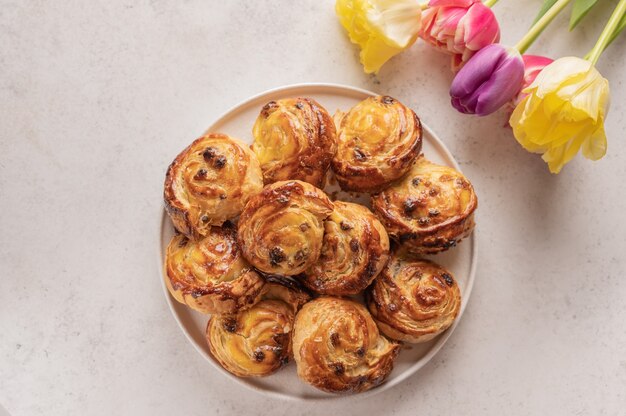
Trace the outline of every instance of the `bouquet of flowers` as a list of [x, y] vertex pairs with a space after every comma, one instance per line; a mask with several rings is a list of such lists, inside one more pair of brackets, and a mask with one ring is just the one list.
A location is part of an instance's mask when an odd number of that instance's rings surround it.
[[500, 27], [492, 8], [498, 0], [431, 0], [426, 4], [420, 4], [415, 0], [336, 0], [336, 11], [352, 42], [361, 47], [360, 58], [366, 73], [376, 73], [390, 58], [411, 46], [419, 37], [441, 51], [451, 55], [451, 67], [455, 75], [450, 89], [451, 105], [462, 113], [483, 116], [491, 114], [503, 107], [511, 112], [509, 122], [516, 140], [528, 151], [541, 154], [552, 173], [557, 173], [580, 151], [587, 159], [598, 160], [606, 154], [607, 142], [604, 126], [610, 103], [609, 83], [594, 66], [608, 45], [626, 28], [626, 0], [620, 0], [594, 46], [585, 57], [562, 57], [554, 60], [549, 57], [525, 54], [528, 49], [541, 33], [569, 3], [573, 3], [570, 21], [571, 31], [599, 0], [546, 0], [527, 34], [513, 48], [500, 44]]

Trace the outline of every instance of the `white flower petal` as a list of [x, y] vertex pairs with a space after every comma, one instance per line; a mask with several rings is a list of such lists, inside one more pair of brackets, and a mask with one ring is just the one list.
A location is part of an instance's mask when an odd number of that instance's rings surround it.
[[395, 47], [400, 48], [405, 48], [411, 45], [416, 39], [421, 27], [421, 8], [419, 4], [416, 0], [369, 0], [371, 8], [367, 10], [367, 18], [374, 29], [380, 33], [387, 43]]

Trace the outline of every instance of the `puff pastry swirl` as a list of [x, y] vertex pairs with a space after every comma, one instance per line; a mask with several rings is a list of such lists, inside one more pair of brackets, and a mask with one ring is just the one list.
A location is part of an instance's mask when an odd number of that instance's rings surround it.
[[332, 119], [326, 110], [313, 99], [305, 98], [294, 98], [268, 102], [262, 109], [254, 125], [253, 130], [254, 141], [252, 147], [260, 162], [265, 184], [286, 180], [301, 180], [312, 184], [318, 187], [323, 187], [323, 183], [332, 158], [336, 150], [336, 130]]
[[461, 304], [461, 297], [459, 288], [451, 273], [442, 267], [430, 261], [410, 259], [393, 254], [388, 264], [369, 289], [366, 296], [369, 309], [382, 332], [390, 338], [411, 343], [420, 343], [430, 340], [451, 326], [458, 315]]
[[281, 285], [276, 281], [267, 283], [264, 294], [260, 302], [250, 308], [233, 315], [213, 315], [207, 324], [206, 337], [211, 354], [228, 372], [240, 377], [257, 377], [270, 375], [278, 370], [288, 362], [292, 356], [291, 332], [293, 328], [296, 312], [310, 298], [307, 294], [299, 289], [293, 283], [283, 280]]
[[202, 313], [212, 314], [217, 313], [233, 313], [240, 309], [251, 306], [259, 300], [265, 281], [243, 258], [236, 242], [235, 229], [227, 224], [223, 227], [210, 227], [207, 236], [200, 240], [192, 241], [180, 233], [173, 237], [166, 251], [165, 266], [165, 280], [170, 293], [178, 301]]
[[249, 198], [262, 190], [262, 175], [259, 163], [254, 154], [244, 143], [227, 135], [211, 133], [196, 140], [178, 155], [169, 167], [166, 175], [164, 195], [165, 207], [177, 230], [190, 238], [197, 239], [207, 234], [210, 230], [211, 225], [219, 225], [239, 215]]
[[405, 174], [421, 150], [422, 144], [422, 129], [420, 121], [416, 114], [397, 100], [388, 96], [377, 96], [368, 98], [355, 106], [346, 114], [339, 112], [334, 116], [337, 129], [338, 149], [332, 161], [332, 167], [338, 182], [342, 189], [349, 191], [374, 192], [382, 190], [392, 182]]
[[420, 156], [407, 175], [400, 181], [377, 195], [372, 196], [372, 207], [391, 236], [399, 241], [410, 252], [416, 254], [434, 254], [448, 249], [470, 234], [474, 227], [474, 212], [477, 207], [477, 198], [472, 185], [461, 173], [452, 168], [435, 164]]
[[304, 305], [296, 317], [293, 338], [293, 349], [299, 377], [306, 382], [321, 390], [334, 393], [352, 393], [365, 391], [383, 383], [393, 368], [393, 362], [399, 351], [399, 344], [388, 340], [380, 334], [376, 325], [366, 308], [362, 305], [351, 300], [332, 297], [321, 297]]
[[238, 240], [245, 258], [258, 269], [266, 273], [286, 275], [297, 275], [313, 265], [319, 257], [323, 240], [323, 220], [333, 211], [333, 204], [323, 191], [308, 183], [295, 181], [282, 181], [266, 186], [261, 193], [251, 199], [241, 215], [238, 225]]
[[362, 205], [346, 202], [334, 201], [334, 210], [324, 223], [325, 232], [321, 254], [319, 260], [305, 272], [302, 281], [308, 288], [318, 293], [332, 295], [354, 295], [366, 288], [382, 269], [387, 262], [389, 249], [389, 239], [387, 233], [382, 225], [372, 212]]

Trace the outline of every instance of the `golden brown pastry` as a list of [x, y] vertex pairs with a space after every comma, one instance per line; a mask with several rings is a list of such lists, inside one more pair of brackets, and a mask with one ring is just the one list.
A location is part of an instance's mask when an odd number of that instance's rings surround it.
[[213, 315], [207, 324], [206, 337], [210, 351], [215, 358], [226, 370], [239, 377], [251, 377], [266, 376], [276, 372], [292, 358], [291, 337], [296, 312], [309, 299], [309, 295], [297, 288], [293, 283], [283, 279], [267, 283], [262, 300], [250, 308], [233, 315]]
[[333, 393], [354, 393], [368, 390], [383, 383], [393, 368], [393, 362], [399, 351], [399, 344], [388, 340], [380, 334], [376, 325], [366, 308], [357, 302], [343, 298], [329, 297], [321, 297], [304, 305], [296, 317], [293, 336], [293, 350], [299, 378], [319, 389]]
[[434, 164], [420, 156], [408, 174], [400, 181], [377, 195], [372, 196], [372, 208], [380, 219], [390, 236], [398, 240], [409, 251], [416, 254], [434, 254], [448, 249], [470, 234], [474, 227], [474, 212], [477, 206], [477, 198], [470, 182], [459, 172], [452, 168]]
[[323, 239], [323, 220], [332, 212], [333, 204], [323, 191], [308, 183], [294, 180], [277, 182], [265, 187], [261, 193], [251, 199], [241, 215], [238, 225], [238, 240], [245, 258], [258, 269], [266, 273], [286, 275], [295, 275], [301, 273], [315, 263], [320, 255]]
[[253, 127], [254, 142], [252, 148], [260, 162], [266, 184], [284, 180], [301, 180], [312, 184], [318, 187], [323, 187], [324, 178], [336, 149], [336, 132], [334, 124], [328, 112], [314, 100], [307, 98], [293, 98], [269, 102], [262, 109]]
[[338, 149], [332, 161], [332, 167], [341, 188], [348, 191], [369, 192], [376, 192], [383, 189], [406, 173], [421, 150], [422, 144], [422, 130], [420, 120], [414, 112], [392, 97], [386, 96], [378, 96], [368, 98], [355, 106], [346, 114], [338, 112], [335, 117], [337, 132]]
[[172, 296], [178, 301], [202, 313], [212, 314], [217, 313], [233, 313], [240, 309], [251, 306], [259, 300], [265, 281], [243, 258], [236, 242], [235, 229], [227, 224], [223, 227], [211, 227], [207, 236], [200, 240], [192, 241], [180, 233], [173, 237], [166, 251], [165, 266], [165, 282]]
[[209, 233], [211, 225], [219, 225], [239, 215], [249, 198], [261, 191], [263, 185], [261, 170], [255, 155], [244, 143], [227, 135], [211, 133], [196, 140], [178, 155], [169, 168], [166, 174], [164, 196], [166, 209], [178, 231], [190, 238], [197, 239]]
[[430, 340], [451, 326], [458, 315], [461, 305], [460, 290], [451, 273], [442, 267], [430, 261], [409, 258], [394, 254], [385, 268], [369, 289], [366, 296], [369, 309], [382, 332], [390, 338], [412, 343], [420, 343]]
[[367, 287], [383, 268], [387, 261], [389, 249], [389, 239], [386, 231], [378, 219], [364, 206], [348, 202], [334, 201], [334, 210], [324, 223], [325, 232], [321, 254], [319, 260], [305, 272], [302, 281], [310, 289], [318, 293], [332, 295], [352, 295], [360, 292]]

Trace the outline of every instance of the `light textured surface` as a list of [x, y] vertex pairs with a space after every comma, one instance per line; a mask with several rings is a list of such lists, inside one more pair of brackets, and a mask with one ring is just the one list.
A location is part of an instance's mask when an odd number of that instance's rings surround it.
[[[420, 44], [390, 62], [377, 77], [365, 76], [335, 17], [332, 1], [66, 1], [4, 0], [0, 2], [0, 198], [3, 214], [0, 218], [0, 402], [14, 415], [124, 414], [263, 415], [387, 414], [391, 415], [622, 414], [626, 405], [626, 253], [625, 186], [626, 36], [618, 41], [600, 61], [599, 70], [612, 82], [612, 108], [607, 123], [609, 154], [597, 164], [578, 158], [558, 176], [550, 175], [541, 159], [520, 149], [505, 125], [503, 113], [481, 120], [457, 114], [448, 104], [448, 58]], [[197, 354], [178, 328], [167, 307], [158, 279], [157, 236], [163, 177], [168, 163], [217, 116], [244, 98], [270, 88], [298, 82], [338, 82], [393, 95], [410, 105], [446, 142], [477, 189], [480, 201], [478, 221], [479, 263], [477, 281], [464, 319], [442, 351], [428, 366], [400, 386], [372, 398], [349, 397], [321, 404], [270, 401], [224, 378]], [[556, 56], [587, 53], [616, 1], [607, 1], [589, 15], [576, 33], [565, 33], [566, 16], [559, 17], [531, 51]], [[513, 44], [524, 32], [541, 1], [502, 1], [494, 7], [504, 27], [503, 42]]]

